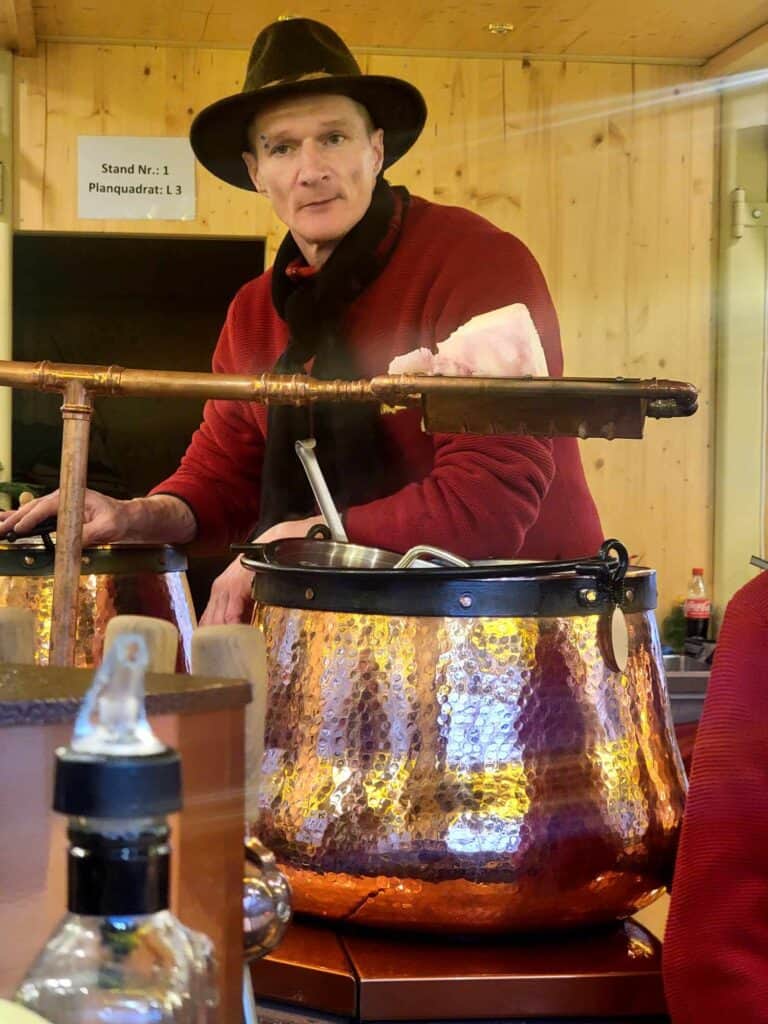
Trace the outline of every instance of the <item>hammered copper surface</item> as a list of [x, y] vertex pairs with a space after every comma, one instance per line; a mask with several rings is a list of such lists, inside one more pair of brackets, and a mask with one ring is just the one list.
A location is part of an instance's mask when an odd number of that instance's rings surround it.
[[418, 618], [261, 607], [257, 613], [269, 651], [269, 693], [259, 834], [289, 876], [296, 911], [377, 926], [477, 932], [570, 926], [622, 917], [651, 902], [669, 879], [684, 802], [685, 778], [673, 734], [655, 620], [651, 611], [628, 614], [630, 658], [624, 674], [609, 670], [601, 652], [606, 624], [598, 614], [560, 618]]
[[[142, 572], [137, 573], [103, 574], [81, 574], [79, 584], [79, 605], [76, 630], [74, 667], [90, 667], [100, 662], [106, 625], [117, 614], [141, 614], [169, 620], [179, 628], [180, 640], [177, 671], [189, 672], [191, 661], [191, 637], [196, 621], [191, 597], [184, 572]], [[0, 607], [27, 607], [37, 614], [35, 664], [48, 665], [49, 657], [54, 576], [52, 570], [49, 575], [0, 575]]]

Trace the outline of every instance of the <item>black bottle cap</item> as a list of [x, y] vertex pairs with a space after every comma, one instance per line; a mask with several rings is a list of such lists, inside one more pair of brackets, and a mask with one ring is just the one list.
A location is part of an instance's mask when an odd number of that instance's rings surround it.
[[132, 819], [167, 815], [181, 809], [181, 765], [178, 753], [172, 748], [150, 756], [111, 756], [83, 753], [62, 747], [56, 751], [53, 809], [67, 815], [88, 818]]

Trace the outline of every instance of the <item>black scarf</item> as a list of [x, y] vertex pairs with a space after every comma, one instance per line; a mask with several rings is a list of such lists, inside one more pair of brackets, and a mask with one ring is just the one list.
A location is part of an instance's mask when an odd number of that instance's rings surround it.
[[[277, 252], [272, 279], [272, 301], [278, 313], [288, 324], [290, 341], [272, 371], [283, 374], [304, 373], [304, 365], [314, 356], [311, 374], [315, 379], [359, 379], [361, 375], [343, 332], [343, 318], [347, 308], [383, 270], [397, 243], [407, 208], [408, 192], [403, 188], [393, 189], [380, 177], [365, 215], [341, 241], [318, 273], [307, 277], [285, 272], [302, 260], [299, 249], [289, 232]], [[253, 538], [280, 521], [306, 518], [316, 513], [315, 500], [294, 448], [296, 440], [314, 437], [317, 443], [316, 456], [339, 510], [392, 493], [399, 485], [397, 470], [386, 444], [376, 403], [324, 403], [308, 407], [270, 405], [261, 488], [260, 519]]]

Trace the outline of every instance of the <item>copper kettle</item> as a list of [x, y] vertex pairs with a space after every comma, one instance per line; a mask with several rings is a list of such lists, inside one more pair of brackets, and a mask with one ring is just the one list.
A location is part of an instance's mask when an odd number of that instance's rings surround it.
[[[628, 568], [625, 549], [611, 541], [597, 558], [574, 563], [395, 570], [342, 570], [270, 563], [257, 552], [245, 561], [254, 569], [255, 622], [265, 633], [269, 667], [269, 691], [260, 818], [251, 824], [290, 880], [296, 911], [374, 926], [477, 932], [561, 928], [624, 917], [655, 899], [669, 879], [684, 805], [685, 777], [674, 737], [655, 619], [655, 575], [651, 569]], [[626, 628], [626, 661], [616, 655], [617, 622]]]

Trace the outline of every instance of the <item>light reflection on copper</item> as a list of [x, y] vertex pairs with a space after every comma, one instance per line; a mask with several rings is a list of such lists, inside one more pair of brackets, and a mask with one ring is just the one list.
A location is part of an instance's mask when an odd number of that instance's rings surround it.
[[[134, 573], [81, 573], [79, 580], [78, 616], [76, 626], [74, 666], [90, 667], [99, 663], [102, 655], [104, 634], [108, 621], [117, 614], [144, 614], [166, 619], [174, 623], [180, 631], [180, 643], [177, 670], [190, 672], [191, 650], [191, 637], [196, 620], [185, 572], [158, 572], [142, 571]], [[36, 612], [36, 641], [35, 664], [45, 665], [49, 664], [54, 576], [52, 562], [47, 570], [41, 569], [41, 575], [8, 575], [3, 566], [3, 551], [8, 551], [9, 546], [0, 544], [0, 607], [24, 607]], [[30, 545], [37, 557], [42, 547]], [[126, 552], [123, 548], [120, 559], [126, 559]]]

